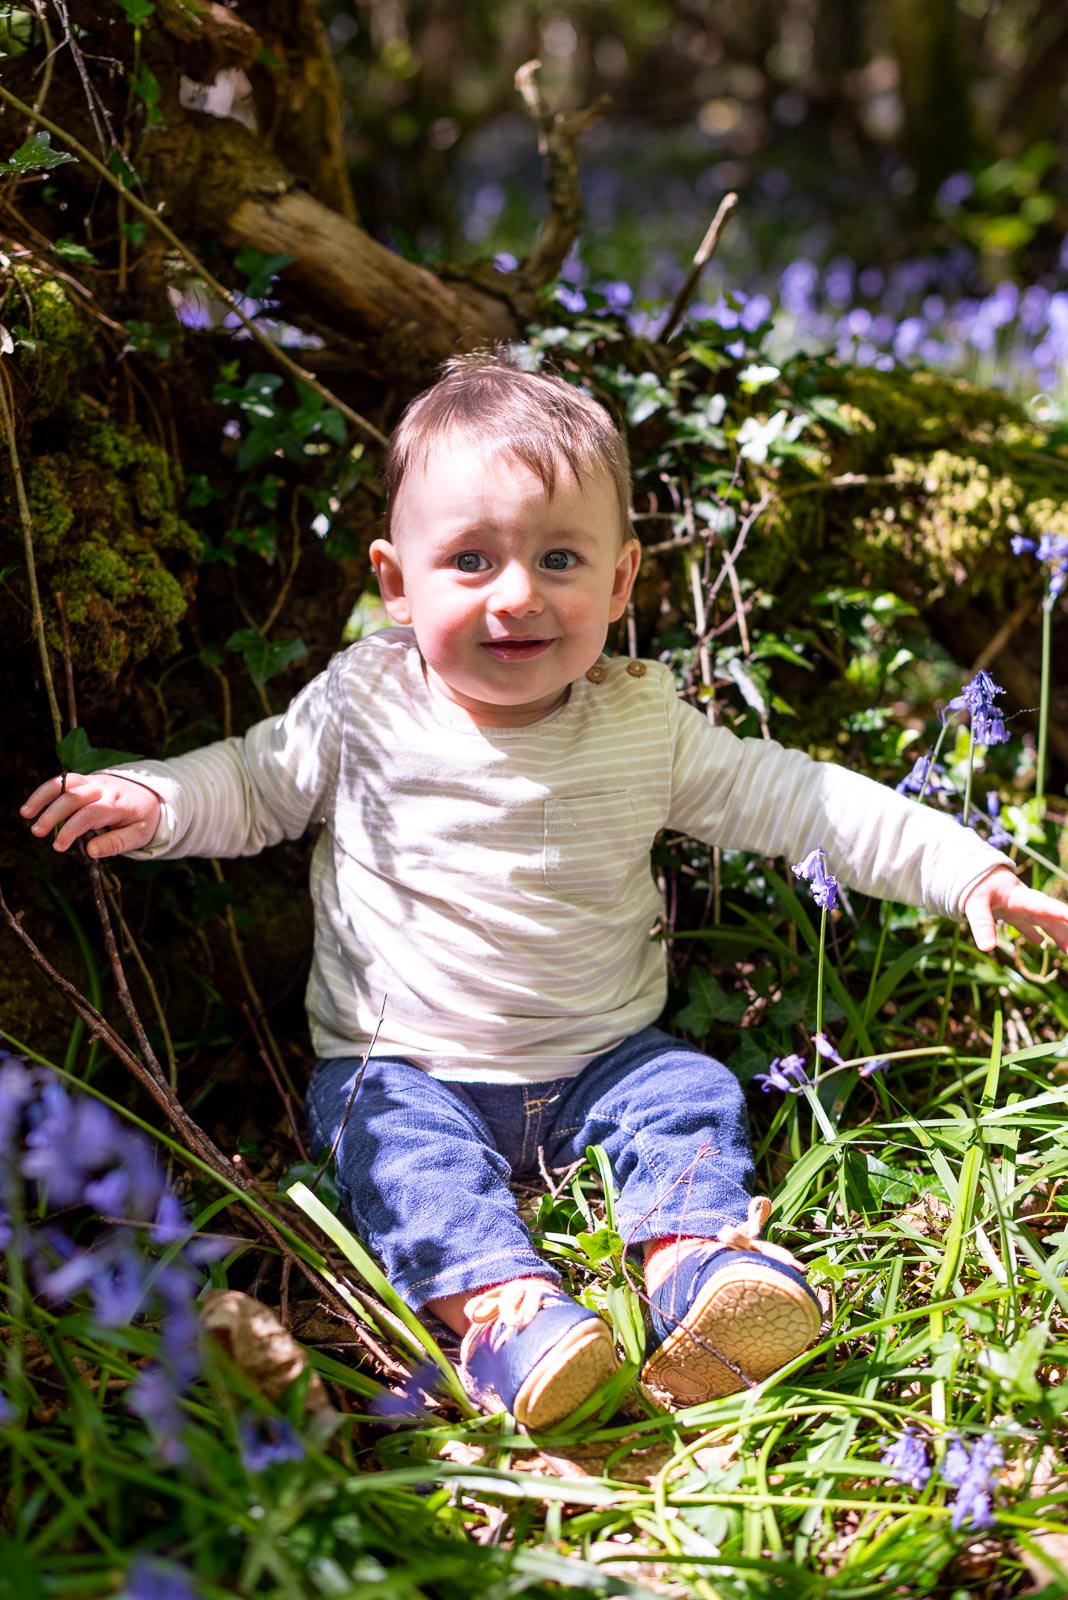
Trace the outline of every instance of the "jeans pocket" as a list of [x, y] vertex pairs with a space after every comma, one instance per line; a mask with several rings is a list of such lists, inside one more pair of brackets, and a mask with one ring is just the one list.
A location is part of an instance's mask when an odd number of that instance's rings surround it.
[[616, 900], [629, 872], [633, 869], [639, 845], [637, 814], [633, 799], [626, 789], [607, 792], [557, 797], [545, 800], [543, 869], [546, 884], [559, 898], [588, 905], [606, 906]]

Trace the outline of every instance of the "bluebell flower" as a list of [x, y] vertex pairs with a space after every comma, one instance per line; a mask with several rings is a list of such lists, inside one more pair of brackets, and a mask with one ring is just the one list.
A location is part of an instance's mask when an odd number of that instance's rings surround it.
[[823, 1032], [813, 1035], [813, 1044], [817, 1052], [823, 1059], [831, 1061], [836, 1064], [841, 1064], [842, 1059], [837, 1049]]
[[605, 298], [607, 310], [613, 313], [621, 314], [628, 310], [633, 301], [633, 290], [625, 281], [613, 280], [599, 284], [599, 291]]
[[1002, 1449], [992, 1433], [982, 1435], [969, 1449], [956, 1434], [950, 1439], [940, 1470], [943, 1480], [957, 1491], [951, 1515], [953, 1529], [979, 1531], [993, 1526], [992, 1497], [1004, 1459]]
[[947, 792], [950, 786], [945, 776], [945, 768], [939, 763], [932, 763], [929, 756], [922, 756], [915, 759], [913, 767], [908, 775], [895, 785], [895, 792], [904, 795], [935, 794]]
[[1005, 828], [1001, 820], [1001, 805], [1000, 798], [995, 791], [990, 791], [987, 796], [986, 804], [988, 813], [991, 820], [991, 828], [988, 838], [991, 845], [997, 849], [1007, 849], [1014, 842], [1012, 836]]
[[273, 1465], [301, 1460], [304, 1455], [304, 1443], [286, 1419], [261, 1413], [247, 1413], [239, 1422], [238, 1429], [242, 1460], [249, 1473], [261, 1473]]
[[188, 1459], [188, 1453], [182, 1437], [184, 1419], [181, 1407], [182, 1387], [173, 1374], [161, 1363], [153, 1363], [142, 1369], [126, 1394], [125, 1401], [128, 1410], [142, 1419], [149, 1429], [158, 1457], [168, 1465], [181, 1465]]
[[[130, 1130], [104, 1105], [88, 1096], [72, 1095], [48, 1069], [30, 1068], [0, 1050], [0, 1238], [11, 1235], [12, 1185], [20, 1175], [39, 1187], [49, 1206], [85, 1206], [116, 1221], [84, 1247], [48, 1220], [26, 1223], [13, 1245], [28, 1264], [37, 1292], [60, 1301], [88, 1295], [96, 1323], [103, 1327], [122, 1327], [154, 1306], [162, 1310], [159, 1362], [143, 1369], [127, 1393], [127, 1406], [146, 1421], [164, 1461], [183, 1461], [181, 1400], [200, 1371], [199, 1331], [194, 1305], [200, 1263], [211, 1247], [228, 1248], [221, 1240], [188, 1241], [191, 1227], [177, 1198], [170, 1192], [150, 1140]], [[152, 1244], [170, 1247], [173, 1259], [161, 1266], [152, 1251]]]
[[27, 1106], [33, 1095], [33, 1077], [25, 1065], [17, 1058], [0, 1049], [0, 1157], [4, 1156], [11, 1150], [18, 1135]]
[[869, 1078], [888, 1069], [889, 1063], [885, 1058], [874, 1058], [859, 1065], [857, 1069], [859, 1078]]
[[767, 1074], [756, 1074], [753, 1081], [760, 1086], [762, 1092], [767, 1093], [774, 1090], [785, 1093], [799, 1094], [804, 1086], [809, 1082], [804, 1063], [804, 1058], [797, 1054], [791, 1054], [784, 1058], [775, 1058], [770, 1064]]
[[554, 298], [565, 310], [573, 314], [585, 311], [587, 302], [585, 296], [580, 290], [563, 283], [558, 283], [554, 292]]
[[881, 1464], [889, 1468], [891, 1478], [918, 1491], [922, 1490], [930, 1479], [931, 1475], [926, 1438], [909, 1424], [897, 1439], [890, 1443], [881, 1456]]
[[174, 1563], [138, 1557], [131, 1564], [127, 1574], [125, 1586], [117, 1600], [198, 1600], [198, 1593], [187, 1570]]
[[376, 1397], [371, 1402], [369, 1408], [374, 1415], [384, 1418], [402, 1420], [413, 1420], [426, 1415], [426, 1407], [423, 1397], [424, 1392], [433, 1390], [440, 1377], [439, 1368], [432, 1362], [425, 1362], [413, 1371], [399, 1388]]
[[1047, 598], [1050, 603], [1057, 599], [1068, 585], [1068, 536], [1046, 532], [1036, 541], [1017, 534], [1009, 541], [1014, 554], [1018, 555], [1032, 551], [1040, 563], [1047, 565], [1049, 569]]
[[0, 1428], [5, 1427], [17, 1420], [18, 1416], [17, 1408], [11, 1402], [0, 1388]]
[[821, 845], [817, 845], [802, 861], [792, 866], [792, 871], [796, 877], [806, 880], [811, 884], [812, 899], [818, 908], [828, 911], [834, 908], [837, 900], [838, 880], [826, 871], [826, 857]]
[[1010, 736], [1006, 730], [1002, 713], [995, 703], [995, 696], [1005, 693], [1003, 688], [995, 683], [990, 674], [981, 669], [972, 680], [963, 686], [961, 695], [949, 701], [949, 710], [967, 710], [969, 714], [972, 740], [976, 744], [987, 746], [1009, 741]]

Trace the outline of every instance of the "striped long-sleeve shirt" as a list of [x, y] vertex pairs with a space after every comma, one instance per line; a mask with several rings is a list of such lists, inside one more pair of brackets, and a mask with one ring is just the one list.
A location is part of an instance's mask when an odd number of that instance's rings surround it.
[[649, 850], [660, 829], [676, 830], [725, 848], [796, 860], [821, 843], [830, 869], [846, 885], [955, 917], [969, 888], [1006, 858], [961, 826], [858, 775], [769, 741], [740, 739], [677, 698], [669, 670], [657, 663], [605, 660], [572, 687], [565, 705], [540, 722], [517, 728], [478, 728], [428, 691], [412, 630], [391, 627], [345, 650], [277, 716], [244, 734], [164, 762], [135, 763], [120, 770], [154, 788], [164, 802], [161, 828], [141, 856], [244, 855], [323, 823], [310, 870], [316, 940], [306, 999], [314, 1046], [319, 1056], [362, 1055], [383, 1016], [374, 1053], [404, 1056], [446, 1079], [518, 1082], [564, 1076], [657, 1018], [666, 998], [665, 950], [649, 934], [661, 910]]

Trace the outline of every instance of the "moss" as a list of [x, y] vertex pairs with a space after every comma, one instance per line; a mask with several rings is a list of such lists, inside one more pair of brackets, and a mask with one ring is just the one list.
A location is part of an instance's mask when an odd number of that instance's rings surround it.
[[[843, 368], [824, 362], [805, 375], [812, 391], [837, 401], [837, 414], [850, 431], [814, 419], [802, 439], [810, 448], [804, 472], [791, 462], [772, 462], [754, 471], [755, 488], [770, 495], [769, 509], [747, 544], [746, 577], [778, 594], [786, 608], [819, 581], [842, 581], [851, 566], [858, 580], [894, 588], [923, 604], [1013, 604], [1028, 576], [1010, 554], [1011, 535], [1068, 530], [1068, 456], [1050, 451], [1048, 438], [1009, 397], [933, 373]], [[768, 410], [782, 401], [768, 396]]]
[[[192, 598], [196, 565], [203, 553], [202, 537], [178, 515], [175, 473], [165, 454], [135, 429], [122, 429], [109, 420], [76, 411], [65, 437], [63, 449], [24, 462], [40, 588], [44, 594], [64, 592], [75, 666], [107, 678], [152, 653], [168, 655], [178, 647], [177, 627]], [[46, 621], [53, 646], [61, 648], [58, 619], [46, 606]]]
[[48, 461], [42, 461], [35, 466], [26, 485], [27, 495], [34, 535], [34, 548], [38, 561], [46, 563], [55, 558], [70, 529], [74, 519], [74, 512], [64, 478]]
[[93, 591], [107, 599], [118, 602], [129, 598], [133, 592], [134, 584], [128, 565], [120, 554], [97, 541], [80, 544], [76, 558], [76, 567], [83, 581], [84, 588]]
[[0, 311], [16, 345], [15, 358], [26, 385], [23, 392], [31, 397], [32, 415], [43, 415], [63, 409], [76, 389], [80, 372], [88, 365], [92, 335], [63, 284], [29, 264], [18, 264], [11, 271], [8, 291], [0, 300]]

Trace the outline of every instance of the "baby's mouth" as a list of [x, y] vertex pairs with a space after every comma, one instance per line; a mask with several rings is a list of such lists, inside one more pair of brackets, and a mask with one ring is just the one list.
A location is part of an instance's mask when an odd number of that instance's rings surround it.
[[551, 639], [491, 639], [483, 642], [481, 648], [499, 660], [510, 660], [514, 661], [529, 660], [547, 650], [553, 642]]

